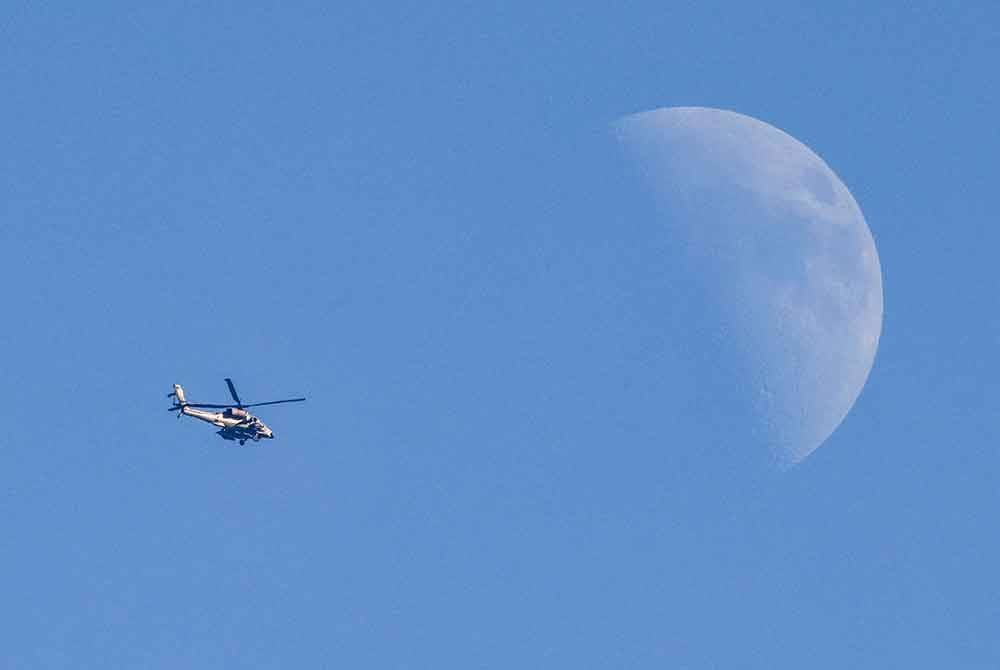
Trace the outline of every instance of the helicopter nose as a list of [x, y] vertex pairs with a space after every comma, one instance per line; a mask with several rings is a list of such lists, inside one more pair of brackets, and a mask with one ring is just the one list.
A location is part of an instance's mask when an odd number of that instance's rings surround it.
[[275, 437], [275, 435], [272, 430], [267, 436], [268, 439], [274, 439]]

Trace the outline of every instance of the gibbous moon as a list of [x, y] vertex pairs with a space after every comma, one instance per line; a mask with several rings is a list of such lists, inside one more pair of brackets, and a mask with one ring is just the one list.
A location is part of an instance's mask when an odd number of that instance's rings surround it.
[[[800, 462], [821, 445], [841, 423], [857, 399], [871, 370], [881, 332], [883, 305], [881, 270], [873, 238], [859, 207], [845, 185], [821, 158], [793, 137], [764, 122], [735, 112], [706, 108], [663, 108], [621, 118], [613, 129], [654, 204], [652, 211], [682, 255], [684, 271], [706, 300], [705, 309], [718, 317], [718, 333], [733, 353], [727, 370], [750, 418], [745, 426], [748, 449], [765, 444], [773, 462], [782, 467]], [[732, 441], [741, 441], [737, 430]]]

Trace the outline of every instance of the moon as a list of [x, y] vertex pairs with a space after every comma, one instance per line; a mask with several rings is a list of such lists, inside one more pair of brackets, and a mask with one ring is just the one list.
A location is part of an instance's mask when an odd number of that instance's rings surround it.
[[[829, 166], [807, 146], [774, 126], [735, 112], [701, 107], [675, 107], [624, 116], [612, 128], [643, 188], [651, 197], [653, 216], [669, 237], [684, 269], [680, 277], [704, 298], [704, 310], [713, 320], [717, 340], [724, 342], [729, 355], [720, 357], [723, 377], [730, 379], [748, 418], [732, 435], [732, 441], [764, 446], [769, 461], [782, 468], [803, 461], [835, 431], [855, 403], [871, 371], [881, 334], [883, 307], [881, 267], [872, 235], [855, 198]], [[730, 410], [720, 398], [719, 416]]]

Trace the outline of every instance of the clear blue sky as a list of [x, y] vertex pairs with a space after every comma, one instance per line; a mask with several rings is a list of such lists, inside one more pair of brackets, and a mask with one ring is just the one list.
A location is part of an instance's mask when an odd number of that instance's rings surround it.
[[[0, 465], [0, 666], [15, 668], [852, 668], [1000, 666], [997, 401], [996, 198], [998, 11], [991, 3], [855, 2], [803, 8], [802, 3], [527, 3], [492, 9], [472, 3], [212, 3], [104, 4], [10, 3], [0, 24], [0, 296], [3, 306]], [[698, 406], [673, 378], [656, 254], [601, 191], [601, 147], [610, 122], [624, 114], [669, 105], [715, 106], [755, 116], [792, 134], [820, 154], [852, 189], [875, 236], [884, 273], [886, 320], [869, 385], [839, 431], [803, 465], [780, 477], [754, 482], [699, 459]], [[183, 383], [191, 400], [225, 401], [225, 376], [233, 376], [246, 400], [306, 394], [310, 402], [261, 411], [279, 439], [243, 449], [221, 441], [209, 427], [164, 412], [171, 383]]]

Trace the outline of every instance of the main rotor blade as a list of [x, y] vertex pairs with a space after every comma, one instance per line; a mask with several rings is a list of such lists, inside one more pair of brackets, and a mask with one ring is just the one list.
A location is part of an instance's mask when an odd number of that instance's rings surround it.
[[303, 397], [304, 398], [297, 398], [265, 402], [255, 403], [244, 405], [244, 407], [254, 407], [268, 405], [297, 402], [305, 401], [307, 399]]
[[236, 391], [233, 383], [230, 378], [224, 378], [227, 384], [230, 392], [232, 396], [236, 403], [236, 407], [244, 407]]

